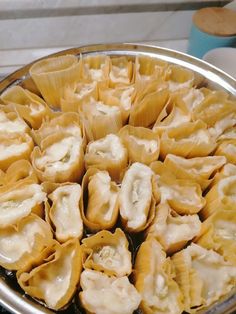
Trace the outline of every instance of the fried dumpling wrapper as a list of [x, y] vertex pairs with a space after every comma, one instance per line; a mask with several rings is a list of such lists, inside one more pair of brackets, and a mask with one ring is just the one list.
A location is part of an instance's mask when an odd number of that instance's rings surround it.
[[118, 85], [130, 85], [132, 80], [133, 72], [133, 65], [132, 61], [130, 61], [125, 57], [118, 57], [114, 58], [111, 58], [110, 61], [109, 83], [110, 87], [115, 87]]
[[28, 160], [33, 149], [34, 145], [32, 138], [26, 133], [7, 133], [2, 131], [1, 133], [0, 131], [0, 169], [4, 171], [14, 162], [18, 160], [24, 159]]
[[130, 251], [128, 249], [129, 244], [127, 239], [124, 233], [121, 229], [117, 228], [114, 233], [108, 232], [110, 231], [103, 230], [89, 237], [82, 240], [83, 264], [84, 269], [91, 269], [103, 272], [111, 277], [113, 275], [117, 277], [129, 276], [132, 270], [131, 255]]
[[40, 146], [41, 141], [51, 134], [55, 134], [57, 133], [64, 132], [68, 134], [70, 134], [81, 140], [84, 138], [83, 129], [80, 119], [79, 114], [74, 112], [67, 112], [59, 115], [57, 115], [51, 119], [48, 119], [44, 120], [42, 124], [38, 130], [32, 130], [31, 133], [33, 137], [35, 142]]
[[9, 226], [17, 223], [24, 217], [28, 216], [32, 212], [33, 212], [41, 216], [43, 208], [42, 204], [46, 199], [46, 194], [40, 185], [34, 182], [29, 178], [24, 179], [12, 184], [8, 184], [0, 187], [0, 226], [1, 228]]
[[219, 210], [205, 220], [202, 225], [201, 232], [195, 240], [196, 243], [203, 247], [207, 249], [212, 249], [217, 252], [225, 258], [225, 260], [231, 263], [236, 266], [236, 243], [235, 245], [236, 237], [236, 216], [234, 211], [224, 210]]
[[88, 140], [89, 141], [96, 140], [104, 137], [108, 134], [116, 134], [121, 128], [123, 124], [122, 121], [122, 116], [120, 108], [117, 106], [110, 106], [100, 101], [96, 101], [91, 99], [90, 102], [83, 104], [81, 108], [80, 114], [82, 118], [85, 128]]
[[160, 141], [158, 136], [153, 131], [146, 128], [140, 127], [135, 127], [128, 125], [119, 130], [119, 135], [122, 139], [128, 151], [129, 157], [130, 162], [138, 162], [143, 163], [148, 165], [152, 162], [158, 159], [159, 155], [160, 145]]
[[181, 314], [183, 310], [183, 296], [177, 284], [173, 278], [175, 276], [170, 258], [167, 258], [165, 253], [158, 241], [150, 237], [142, 243], [138, 251], [136, 258], [134, 271], [135, 281], [135, 286], [142, 298], [140, 307], [143, 313], [152, 314]]
[[185, 249], [175, 254], [172, 258], [175, 267], [176, 275], [176, 280], [184, 296], [184, 300], [185, 306], [184, 310], [189, 313], [193, 313], [200, 309], [201, 309], [210, 305], [216, 301], [222, 296], [226, 294], [235, 286], [236, 276], [236, 267], [225, 261], [222, 256], [212, 250], [208, 250], [193, 243]]
[[20, 117], [30, 124], [32, 128], [36, 129], [39, 128], [43, 120], [47, 116], [51, 116], [52, 112], [42, 98], [31, 92], [19, 86], [13, 86], [6, 90], [1, 96], [1, 100], [7, 105], [13, 109], [16, 110]]
[[41, 181], [45, 181], [58, 182], [58, 183], [72, 181], [72, 182], [80, 180], [83, 174], [84, 170], [84, 158], [83, 145], [81, 140], [69, 134], [60, 132], [60, 133], [52, 134], [45, 138], [41, 143], [41, 148], [35, 147], [31, 155], [32, 164], [34, 169], [38, 176]]
[[230, 163], [226, 163], [220, 170], [221, 171], [218, 171], [214, 177], [212, 184], [212, 186], [218, 183], [221, 179], [231, 176], [235, 176], [236, 174], [236, 165]]
[[168, 84], [169, 90], [173, 92], [179, 89], [185, 88], [189, 88], [193, 86], [194, 82], [194, 73], [191, 71], [183, 67], [181, 67], [177, 65], [170, 65], [168, 69], [168, 72], [166, 80], [167, 80]]
[[130, 283], [128, 277], [124, 276], [124, 277], [117, 278], [114, 276], [110, 277], [103, 273], [96, 271], [88, 269], [83, 271], [80, 278], [80, 284], [82, 288], [82, 292], [79, 293], [79, 297], [82, 304], [88, 313], [101, 314], [131, 314], [137, 309], [140, 303], [141, 298], [135, 287]]
[[[79, 203], [81, 196], [81, 186], [76, 183], [66, 183], [62, 184], [55, 184], [54, 188], [52, 187], [53, 191], [48, 195], [48, 198], [52, 203], [51, 207], [47, 201], [46, 206], [46, 220], [53, 226], [55, 237], [61, 244], [71, 239], [76, 238], [80, 239], [83, 234], [83, 223], [80, 212]], [[50, 186], [50, 183], [46, 184]]]
[[83, 103], [87, 103], [91, 98], [97, 100], [98, 100], [98, 93], [97, 82], [95, 81], [93, 82], [81, 82], [77, 84], [72, 88], [69, 88], [65, 90], [65, 94], [63, 99], [61, 99], [61, 108], [62, 112], [78, 112], [80, 107]]
[[236, 128], [234, 127], [227, 129], [226, 131], [217, 138], [217, 142], [220, 143], [224, 142], [222, 141], [232, 140], [236, 139]]
[[201, 216], [205, 219], [210, 216], [219, 209], [223, 207], [228, 207], [234, 209], [236, 204], [236, 175], [231, 176], [227, 177], [221, 179], [214, 185], [212, 187], [205, 196], [206, 204], [202, 211], [201, 212]]
[[236, 164], [236, 139], [232, 139], [230, 140], [226, 140], [221, 143], [217, 148], [215, 152], [215, 155], [220, 156], [225, 156], [227, 159], [229, 163]]
[[84, 223], [90, 230], [95, 231], [112, 228], [116, 224], [118, 217], [119, 211], [118, 196], [119, 188], [117, 184], [112, 180], [108, 172], [99, 170], [92, 167], [88, 169], [83, 178], [82, 185], [82, 196], [80, 200], [80, 205], [82, 218]]
[[87, 146], [87, 150], [85, 156], [85, 164], [87, 169], [90, 167], [94, 167], [101, 170], [107, 170], [109, 173], [112, 179], [120, 179], [122, 173], [127, 166], [128, 160], [128, 154], [126, 149], [122, 142], [118, 136], [113, 134], [107, 134], [104, 138], [91, 142]]
[[198, 88], [182, 88], [184, 89], [180, 89], [172, 93], [171, 95], [178, 103], [182, 103], [187, 109], [191, 114], [194, 109], [194, 108], [200, 104], [210, 92], [208, 89], [204, 88], [196, 89]]
[[32, 297], [45, 302], [46, 306], [54, 310], [58, 310], [66, 306], [73, 296], [76, 291], [82, 268], [82, 257], [80, 245], [77, 239], [68, 241], [61, 245], [56, 242], [52, 248], [41, 255], [41, 260], [37, 263], [32, 264], [31, 266], [17, 272], [17, 276], [18, 282], [23, 290]]
[[203, 208], [206, 202], [203, 196], [202, 198], [202, 193], [201, 188], [199, 184], [188, 179], [177, 179], [164, 174], [164, 175], [157, 179], [158, 190], [160, 191], [161, 199], [161, 203], [169, 202], [168, 203], [172, 209], [173, 208], [179, 215], [185, 215], [196, 214]]
[[32, 78], [43, 97], [47, 103], [49, 105], [53, 108], [60, 108], [60, 103], [62, 98], [64, 98], [65, 92], [66, 89], [75, 86], [81, 78], [81, 62], [79, 62], [77, 57], [73, 55], [64, 55], [59, 57], [48, 58], [41, 60], [33, 64], [30, 69], [29, 72]]
[[53, 239], [51, 231], [49, 226], [46, 222], [36, 215], [32, 214], [26, 217], [21, 219], [15, 226], [11, 226], [4, 228], [0, 228], [0, 265], [5, 268], [11, 270], [18, 270], [37, 260], [44, 249], [51, 246]]
[[198, 157], [187, 159], [176, 155], [168, 154], [164, 161], [164, 165], [170, 172], [176, 176], [176, 178], [183, 179], [189, 179], [199, 183], [203, 191], [211, 182], [211, 178], [216, 172], [218, 170], [225, 164], [227, 160], [224, 156], [216, 156]]
[[169, 255], [181, 249], [191, 240], [200, 233], [201, 229], [201, 222], [197, 214], [191, 215], [180, 215], [175, 212], [167, 203], [159, 204], [156, 210], [156, 215], [153, 222], [148, 230], [148, 234], [156, 238], [160, 242], [164, 249]]
[[104, 55], [94, 55], [96, 56], [91, 56], [81, 57], [82, 65], [82, 78], [83, 80], [88, 82], [92, 82], [96, 81], [98, 84], [98, 86], [108, 86], [109, 82], [109, 77], [110, 59], [108, 56]]
[[197, 157], [201, 157], [209, 155], [215, 148], [216, 144], [214, 138], [210, 134], [205, 123], [200, 120], [195, 121], [197, 122], [186, 122], [181, 125], [168, 130], [163, 133], [161, 137], [161, 141], [160, 154], [163, 159], [169, 153], [188, 158]]
[[16, 111], [11, 111], [9, 107], [9, 106], [0, 105], [0, 132], [4, 132], [9, 133], [13, 132], [14, 133], [29, 133], [30, 128], [29, 127], [25, 122], [19, 115]]
[[125, 173], [121, 185], [121, 189], [119, 195], [120, 214], [122, 219], [123, 224], [126, 230], [133, 232], [138, 232], [143, 230], [147, 228], [150, 224], [154, 218], [155, 206], [155, 202], [153, 190], [153, 177], [154, 173], [149, 167], [143, 164], [136, 162], [131, 165]]

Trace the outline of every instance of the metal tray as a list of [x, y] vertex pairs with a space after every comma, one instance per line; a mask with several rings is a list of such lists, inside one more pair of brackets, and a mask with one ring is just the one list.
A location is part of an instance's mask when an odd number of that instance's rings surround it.
[[[185, 54], [172, 50], [153, 46], [134, 44], [101, 44], [69, 49], [50, 55], [50, 57], [58, 56], [67, 54], [80, 55], [106, 54], [110, 56], [126, 56], [131, 59], [138, 55], [144, 55], [167, 61], [170, 63], [180, 65], [189, 69], [195, 72], [199, 85], [227, 91], [233, 99], [236, 95], [236, 80], [217, 68], [203, 61]], [[13, 313], [18, 314], [49, 314], [54, 312], [35, 302], [21, 293], [8, 277], [4, 271], [0, 271], [0, 304]], [[19, 85], [32, 91], [38, 93], [37, 89], [29, 75], [28, 71], [34, 62], [18, 70], [7, 77], [0, 82], [0, 94], [7, 88], [14, 85]], [[225, 314], [236, 313], [236, 287], [232, 292], [207, 309], [197, 312], [200, 314]]]

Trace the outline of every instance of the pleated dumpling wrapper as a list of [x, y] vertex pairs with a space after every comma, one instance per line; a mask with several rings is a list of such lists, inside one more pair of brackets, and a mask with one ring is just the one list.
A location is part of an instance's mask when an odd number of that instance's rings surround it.
[[[55, 184], [54, 188], [52, 186], [53, 191], [48, 196], [48, 198], [52, 203], [51, 207], [47, 201], [46, 206], [46, 219], [52, 226], [54, 230], [56, 240], [62, 243], [66, 242], [68, 240], [75, 238], [81, 239], [83, 232], [83, 223], [80, 212], [79, 203], [81, 196], [81, 186], [76, 183], [66, 183], [62, 184]], [[54, 185], [49, 183], [47, 185]]]
[[81, 108], [80, 114], [82, 118], [83, 124], [84, 124], [88, 141], [96, 140], [102, 138], [111, 133], [116, 134], [121, 128], [123, 124], [122, 119], [121, 109], [117, 106], [110, 106], [100, 101], [96, 101], [92, 99], [89, 102], [82, 105]]
[[17, 276], [18, 282], [23, 290], [32, 297], [45, 302], [46, 306], [54, 310], [58, 310], [67, 305], [72, 298], [77, 288], [82, 267], [82, 259], [81, 248], [78, 239], [74, 239], [68, 241], [61, 245], [56, 242], [52, 248], [42, 253], [40, 262], [31, 265], [28, 267], [17, 272]]
[[111, 58], [110, 61], [109, 83], [110, 87], [115, 87], [118, 85], [130, 85], [132, 80], [133, 74], [133, 66], [132, 61], [130, 61], [125, 57], [118, 57], [114, 58]]
[[204, 100], [206, 95], [208, 94], [208, 90], [205, 88], [198, 89], [196, 88], [183, 88], [172, 93], [172, 97], [174, 97], [179, 102], [183, 103], [187, 108], [190, 113], [192, 113], [192, 112], [196, 106], [197, 106]]
[[88, 269], [83, 271], [80, 278], [80, 284], [83, 290], [79, 293], [79, 297], [83, 307], [85, 308], [88, 313], [101, 314], [132, 314], [138, 307], [140, 303], [141, 298], [135, 287], [131, 284], [126, 276], [118, 278], [114, 276], [110, 277], [104, 273]]
[[189, 179], [194, 181], [199, 184], [204, 191], [211, 182], [211, 178], [227, 161], [224, 156], [216, 156], [198, 157], [187, 159], [176, 155], [168, 154], [164, 161], [164, 166], [173, 174], [180, 179]]
[[208, 192], [205, 196], [206, 204], [202, 211], [201, 212], [201, 216], [204, 220], [210, 216], [215, 212], [220, 209], [227, 209], [232, 210], [235, 208], [236, 204], [236, 175], [235, 175], [223, 178], [216, 183]]
[[158, 159], [159, 155], [160, 146], [160, 142], [159, 138], [153, 131], [146, 128], [140, 127], [134, 127], [129, 125], [125, 125], [119, 132], [119, 135], [122, 139], [128, 151], [129, 157], [130, 162], [138, 162], [143, 163], [148, 165], [152, 162]]
[[33, 137], [35, 142], [40, 146], [41, 141], [51, 134], [55, 134], [57, 133], [64, 132], [72, 135], [80, 140], [81, 140], [85, 141], [83, 132], [83, 128], [81, 124], [80, 118], [78, 113], [72, 112], [68, 112], [66, 113], [58, 114], [54, 117], [51, 118], [53, 119], [48, 119], [44, 120], [41, 126], [38, 130], [33, 130], [31, 131], [32, 137]]
[[173, 92], [179, 89], [185, 88], [189, 88], [193, 86], [194, 82], [194, 73], [191, 71], [185, 68], [181, 67], [177, 65], [170, 65], [168, 69], [168, 72], [166, 80], [167, 80], [169, 89]]
[[109, 77], [110, 59], [108, 56], [104, 55], [95, 55], [97, 56], [93, 56], [81, 57], [82, 63], [82, 77], [83, 81], [92, 82], [96, 81], [97, 82], [99, 87], [107, 87], [109, 83]]
[[95, 82], [80, 82], [77, 84], [72, 88], [66, 88], [64, 98], [61, 99], [61, 108], [62, 112], [78, 112], [80, 108], [83, 103], [87, 103], [91, 98], [97, 100], [98, 100], [98, 91], [97, 82], [93, 81]]
[[75, 86], [79, 81], [81, 77], [81, 62], [79, 62], [77, 57], [73, 55], [64, 55], [62, 56], [54, 57], [41, 60], [33, 64], [29, 71], [30, 74], [43, 97], [49, 106], [53, 108], [60, 108], [61, 98], [64, 98], [65, 92], [66, 89]]
[[149, 228], [147, 232], [148, 235], [152, 235], [154, 237], [160, 242], [164, 249], [169, 255], [181, 249], [191, 240], [200, 233], [201, 229], [201, 222], [197, 214], [191, 215], [180, 215], [175, 212], [167, 203], [163, 203], [158, 205], [156, 209], [156, 215], [153, 222]]
[[121, 188], [119, 195], [120, 215], [125, 229], [131, 232], [138, 232], [143, 230], [147, 228], [153, 220], [155, 212], [155, 201], [153, 187], [153, 177], [154, 173], [149, 167], [143, 164], [139, 163], [133, 163], [128, 169], [125, 173], [122, 181]]
[[236, 165], [230, 163], [226, 163], [220, 170], [221, 171], [218, 171], [214, 177], [213, 181], [212, 186], [218, 183], [221, 179], [232, 176], [236, 175]]
[[226, 129], [224, 133], [220, 135], [217, 139], [217, 141], [219, 144], [223, 142], [224, 141], [232, 140], [236, 139], [236, 128], [234, 127]]
[[41, 181], [49, 181], [58, 183], [72, 181], [72, 182], [79, 181], [83, 175], [84, 169], [84, 158], [83, 145], [82, 140], [69, 134], [65, 132], [61, 132], [50, 135], [44, 139], [41, 143], [41, 148], [35, 147], [31, 155], [32, 164], [37, 175]]
[[43, 120], [46, 116], [50, 116], [52, 113], [48, 106], [43, 100], [43, 99], [28, 90], [23, 88], [19, 86], [13, 86], [8, 89], [1, 95], [0, 99], [7, 105], [11, 107], [17, 111], [21, 118], [23, 118], [26, 122], [30, 124], [32, 128], [36, 129], [39, 128]]
[[231, 163], [236, 164], [236, 137], [235, 139], [227, 140], [222, 142], [217, 148], [215, 152], [215, 155], [220, 156], [224, 156], [226, 157], [228, 162]]
[[194, 242], [208, 249], [213, 249], [224, 257], [228, 261], [232, 263], [232, 264], [236, 266], [236, 243], [235, 245], [236, 237], [236, 218], [235, 211], [223, 210], [219, 210], [212, 215], [203, 222], [201, 232]]
[[21, 269], [25, 267], [31, 263], [37, 261], [42, 251], [46, 248], [51, 246], [53, 242], [52, 234], [49, 226], [46, 222], [36, 215], [32, 214], [26, 217], [21, 219], [16, 225], [0, 229], [0, 265], [5, 268], [11, 270], [17, 270]]
[[46, 200], [46, 194], [43, 190], [41, 185], [37, 184], [27, 177], [25, 180], [22, 180], [12, 184], [8, 184], [0, 187], [0, 228], [1, 228], [16, 224], [18, 222], [23, 218], [27, 216], [32, 212], [33, 212], [41, 216], [42, 215], [43, 207], [42, 203]]
[[104, 138], [91, 142], [87, 146], [87, 150], [85, 156], [85, 165], [87, 169], [90, 167], [95, 167], [101, 170], [107, 170], [109, 173], [112, 179], [120, 179], [122, 173], [127, 166], [128, 160], [128, 155], [127, 150], [118, 136], [114, 134], [107, 134]]
[[89, 237], [82, 240], [83, 266], [86, 269], [91, 269], [103, 272], [111, 277], [113, 275], [117, 277], [129, 276], [132, 270], [131, 257], [131, 253], [128, 248], [129, 244], [127, 239], [123, 231], [119, 228], [116, 228], [114, 234], [106, 230], [103, 230]]
[[8, 133], [1, 131], [0, 134], [0, 169], [4, 171], [14, 162], [18, 160], [25, 159], [29, 159], [34, 146], [34, 144], [32, 138], [26, 133]]
[[11, 133], [11, 132], [16, 133], [29, 133], [30, 128], [29, 127], [26, 123], [19, 115], [16, 111], [10, 111], [10, 109], [8, 106], [0, 105], [0, 132], [4, 132]]
[[156, 180], [157, 185], [161, 196], [161, 203], [169, 202], [168, 203], [172, 209], [173, 208], [178, 214], [183, 215], [190, 215], [198, 213], [205, 205], [205, 200], [203, 196], [202, 198], [202, 193], [200, 185], [188, 179], [177, 179], [166, 174], [165, 174]]
[[216, 144], [214, 138], [210, 134], [205, 123], [200, 120], [195, 121], [197, 122], [188, 122], [184, 123], [180, 126], [174, 127], [166, 131], [162, 134], [161, 139], [160, 155], [164, 159], [166, 155], [170, 153], [180, 156], [189, 158], [194, 157], [201, 157], [209, 155], [215, 148]]
[[136, 258], [134, 271], [135, 281], [135, 286], [142, 298], [141, 304], [140, 306], [143, 313], [152, 314], [181, 314], [183, 310], [183, 296], [177, 284], [173, 279], [175, 275], [173, 272], [173, 267], [170, 258], [167, 258], [165, 253], [158, 241], [150, 237], [142, 243], [138, 251]]
[[81, 216], [82, 214], [83, 222], [91, 231], [96, 231], [104, 229], [109, 229], [113, 227], [116, 223], [118, 218], [119, 210], [118, 198], [119, 188], [117, 184], [112, 180], [108, 172], [104, 170], [103, 171], [92, 167], [93, 168], [89, 168], [83, 178], [82, 185], [82, 196], [80, 200]]
[[175, 279], [179, 285], [184, 297], [184, 303], [185, 307], [184, 310], [189, 313], [193, 313], [200, 309], [208, 306], [215, 302], [222, 296], [226, 294], [235, 286], [236, 280], [236, 267], [225, 261], [222, 256], [212, 250], [208, 250], [193, 243], [190, 246], [172, 256], [172, 260], [174, 264], [176, 275]]

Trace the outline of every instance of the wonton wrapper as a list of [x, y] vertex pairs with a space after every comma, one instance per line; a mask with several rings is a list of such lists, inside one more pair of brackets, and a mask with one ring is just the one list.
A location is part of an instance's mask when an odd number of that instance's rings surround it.
[[110, 231], [103, 230], [89, 237], [82, 240], [83, 265], [84, 269], [91, 269], [103, 272], [111, 277], [113, 275], [117, 277], [127, 276], [131, 274], [132, 269], [131, 258], [131, 254], [128, 248], [129, 244], [126, 237], [124, 233], [121, 229], [117, 228], [114, 233], [108, 232]]
[[177, 127], [175, 127], [164, 132], [161, 137], [160, 155], [164, 159], [166, 155], [170, 153], [180, 156], [189, 158], [194, 157], [201, 157], [209, 155], [215, 148], [216, 144], [214, 140], [207, 129], [207, 125], [199, 119], [198, 121], [194, 122], [187, 122]]
[[60, 243], [64, 243], [70, 239], [76, 238], [81, 239], [83, 232], [83, 223], [80, 212], [79, 203], [81, 196], [81, 188], [79, 184], [75, 183], [64, 183], [57, 186], [48, 196], [52, 203], [51, 208], [48, 202], [46, 208], [46, 213], [47, 221], [54, 227], [55, 231], [55, 237]]
[[19, 86], [13, 86], [6, 90], [0, 97], [3, 102], [17, 111], [21, 118], [25, 120], [35, 129], [39, 128], [43, 120], [47, 116], [51, 116], [52, 112], [42, 98], [31, 92]]
[[222, 256], [212, 250], [207, 250], [193, 243], [185, 249], [175, 254], [172, 258], [175, 267], [176, 275], [176, 280], [184, 296], [185, 310], [189, 313], [193, 313], [200, 309], [210, 305], [222, 296], [226, 294], [235, 286], [236, 276], [236, 267], [225, 261]]
[[127, 151], [122, 142], [118, 136], [113, 134], [108, 134], [107, 136], [98, 140], [91, 142], [87, 145], [87, 150], [85, 156], [85, 164], [87, 169], [90, 167], [94, 167], [101, 170], [107, 170], [109, 173], [112, 179], [116, 179], [119, 180], [121, 176], [122, 172], [126, 167], [128, 162], [128, 155]]
[[32, 164], [37, 175], [41, 181], [62, 182], [72, 181], [72, 182], [80, 180], [83, 174], [84, 170], [84, 155], [82, 141], [75, 137], [66, 133], [60, 133], [52, 134], [45, 138], [41, 143], [41, 151], [39, 147], [35, 147], [31, 155]]
[[87, 313], [106, 314], [132, 314], [138, 307], [140, 303], [141, 299], [139, 294], [133, 285], [129, 281], [128, 277], [124, 276], [119, 278], [113, 277], [115, 276], [110, 277], [103, 273], [97, 271], [91, 270], [84, 270], [81, 274], [80, 280], [80, 284], [82, 288], [82, 292], [79, 293], [79, 297], [81, 302]]
[[158, 159], [159, 155], [160, 143], [159, 137], [151, 130], [141, 127], [135, 127], [128, 125], [119, 130], [119, 135], [122, 139], [128, 151], [129, 157], [130, 162], [138, 162], [143, 163], [147, 165], [154, 161]]
[[217, 138], [217, 142], [222, 143], [224, 141], [232, 140], [236, 139], [236, 128], [234, 127], [227, 129], [226, 131]]
[[138, 232], [144, 230], [152, 221], [154, 217], [155, 211], [155, 202], [153, 194], [153, 173], [151, 169], [147, 166], [143, 164], [139, 163], [133, 163], [124, 175], [121, 186], [119, 197], [120, 213], [125, 229], [131, 232]]
[[46, 193], [42, 189], [41, 185], [37, 184], [29, 178], [27, 178], [11, 184], [8, 184], [0, 187], [0, 228], [6, 227], [17, 223], [23, 218], [27, 216], [32, 212], [33, 212], [41, 216], [43, 208], [42, 204], [46, 199]]
[[213, 181], [212, 186], [216, 184], [222, 179], [227, 177], [236, 175], [236, 165], [230, 163], [226, 163], [220, 170], [221, 171], [218, 171], [214, 177]]
[[74, 86], [79, 80], [81, 76], [81, 64], [76, 56], [72, 55], [64, 55], [62, 56], [54, 57], [41, 60], [33, 64], [30, 69], [29, 72], [35, 83], [40, 92], [47, 103], [49, 105], [53, 108], [60, 108], [60, 104], [61, 98], [64, 98], [65, 92], [66, 89]]
[[80, 201], [81, 213], [84, 224], [91, 230], [94, 231], [105, 229], [109, 229], [113, 227], [117, 220], [119, 211], [118, 196], [119, 188], [115, 182], [111, 180], [110, 174], [106, 171], [102, 171], [94, 168], [89, 168], [85, 174], [83, 178], [82, 185], [82, 196]]
[[181, 314], [183, 310], [183, 296], [177, 284], [173, 278], [174, 276], [172, 264], [170, 258], [166, 258], [166, 255], [161, 246], [154, 238], [149, 238], [141, 244], [136, 257], [134, 273], [135, 275], [135, 286], [142, 298], [141, 304], [140, 306], [143, 313], [150, 314]]
[[54, 310], [58, 310], [65, 306], [72, 298], [76, 290], [79, 280], [82, 267], [82, 255], [78, 239], [73, 239], [61, 245], [56, 242], [50, 251], [49, 249], [50, 255], [42, 254], [42, 260], [37, 264], [22, 270], [17, 273], [18, 282], [23, 290], [29, 295], [34, 298], [44, 301], [48, 307]]
[[219, 210], [205, 220], [202, 225], [202, 229], [200, 235], [196, 238], [195, 242], [200, 245], [208, 249], [213, 249], [225, 258], [229, 262], [236, 266], [236, 243], [235, 245], [236, 237], [236, 216], [234, 211], [223, 210]]
[[216, 152], [215, 150], [215, 155], [221, 156], [225, 156], [227, 159], [229, 163], [231, 163], [236, 164], [236, 139], [230, 139], [232, 140], [228, 140], [224, 141], [218, 146]]
[[16, 111], [10, 111], [10, 110], [9, 106], [2, 105], [2, 107], [0, 104], [0, 132], [4, 132], [9, 133], [13, 132], [14, 133], [29, 133], [30, 128], [29, 127], [25, 122], [19, 115]]
[[148, 230], [148, 235], [152, 235], [154, 237], [160, 242], [164, 249], [169, 255], [181, 249], [191, 240], [200, 233], [201, 229], [201, 222], [197, 214], [193, 215], [179, 215], [169, 207], [168, 203], [163, 203], [158, 206], [156, 210], [156, 215], [152, 224]]
[[205, 98], [210, 92], [210, 91], [205, 88], [199, 88], [201, 89], [193, 88], [182, 88], [184, 89], [180, 89], [172, 93], [171, 95], [178, 103], [182, 103], [188, 110], [191, 114], [195, 107], [197, 107]]
[[191, 71], [183, 67], [181, 67], [177, 65], [170, 65], [168, 69], [168, 74], [166, 79], [168, 83], [169, 90], [173, 92], [179, 89], [185, 88], [189, 88], [193, 86], [194, 80], [194, 73]]
[[18, 270], [37, 260], [44, 249], [52, 245], [52, 234], [49, 225], [43, 220], [39, 217], [33, 214], [21, 219], [17, 225], [4, 228], [0, 228], [0, 265], [5, 268], [11, 270]]
[[30, 157], [31, 151], [33, 150], [34, 144], [32, 138], [26, 133], [12, 133], [0, 132], [0, 169], [4, 171], [14, 162], [18, 160], [25, 159], [29, 159]]
[[110, 58], [110, 66], [109, 81], [109, 85], [114, 88], [118, 85], [127, 85], [131, 84], [132, 77], [133, 73], [133, 66], [132, 61], [127, 61], [129, 60], [125, 57], [118, 57], [114, 58]]
[[188, 179], [177, 179], [164, 174], [164, 175], [157, 179], [157, 184], [160, 192], [161, 198], [161, 203], [169, 202], [168, 203], [172, 209], [173, 208], [178, 214], [185, 215], [195, 214], [199, 212], [203, 208], [205, 204], [205, 200], [202, 196], [202, 193], [200, 185]]

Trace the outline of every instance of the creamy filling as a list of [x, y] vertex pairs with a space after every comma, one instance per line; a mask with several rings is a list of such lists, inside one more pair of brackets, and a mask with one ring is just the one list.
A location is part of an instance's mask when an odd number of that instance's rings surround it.
[[27, 126], [24, 121], [17, 117], [12, 120], [8, 119], [7, 115], [3, 112], [0, 111], [0, 131], [4, 131], [8, 133], [15, 132], [22, 133], [26, 132], [27, 128]]
[[219, 220], [215, 222], [214, 227], [214, 231], [216, 235], [224, 239], [229, 240], [236, 240], [236, 223], [228, 221], [223, 220]]
[[78, 84], [78, 85], [75, 91], [76, 94], [74, 95], [80, 99], [81, 99], [92, 92], [94, 89], [96, 85], [94, 84], [96, 84], [94, 81], [93, 83], [83, 84]]
[[106, 105], [101, 102], [98, 102], [94, 104], [95, 106], [93, 111], [91, 112], [93, 116], [107, 115], [116, 114], [120, 112], [119, 108], [116, 106], [110, 106]]
[[168, 81], [168, 84], [170, 91], [174, 92], [174, 91], [184, 88], [189, 88], [191, 86], [192, 82], [192, 80], [187, 81], [183, 83], [181, 83], [173, 81], [169, 80], [171, 81]]
[[110, 75], [110, 79], [114, 82], [129, 83], [128, 70], [128, 68], [121, 68], [117, 66], [112, 65], [112, 68], [109, 75]]
[[21, 155], [29, 149], [29, 147], [28, 143], [12, 143], [10, 142], [8, 146], [4, 145], [5, 144], [0, 144], [0, 160], [4, 160], [13, 156]]
[[184, 95], [183, 100], [189, 109], [193, 110], [196, 107], [204, 100], [204, 95], [200, 90], [193, 88], [192, 87], [186, 95]]
[[219, 181], [218, 185], [218, 189], [219, 197], [221, 198], [228, 197], [234, 201], [236, 201], [236, 175], [230, 177], [224, 178], [223, 179]]
[[150, 140], [139, 138], [135, 136], [131, 135], [129, 135], [129, 139], [130, 138], [134, 141], [139, 145], [144, 147], [147, 152], [147, 153], [151, 154], [155, 152], [156, 150], [157, 152], [158, 146], [158, 142], [155, 140]]

